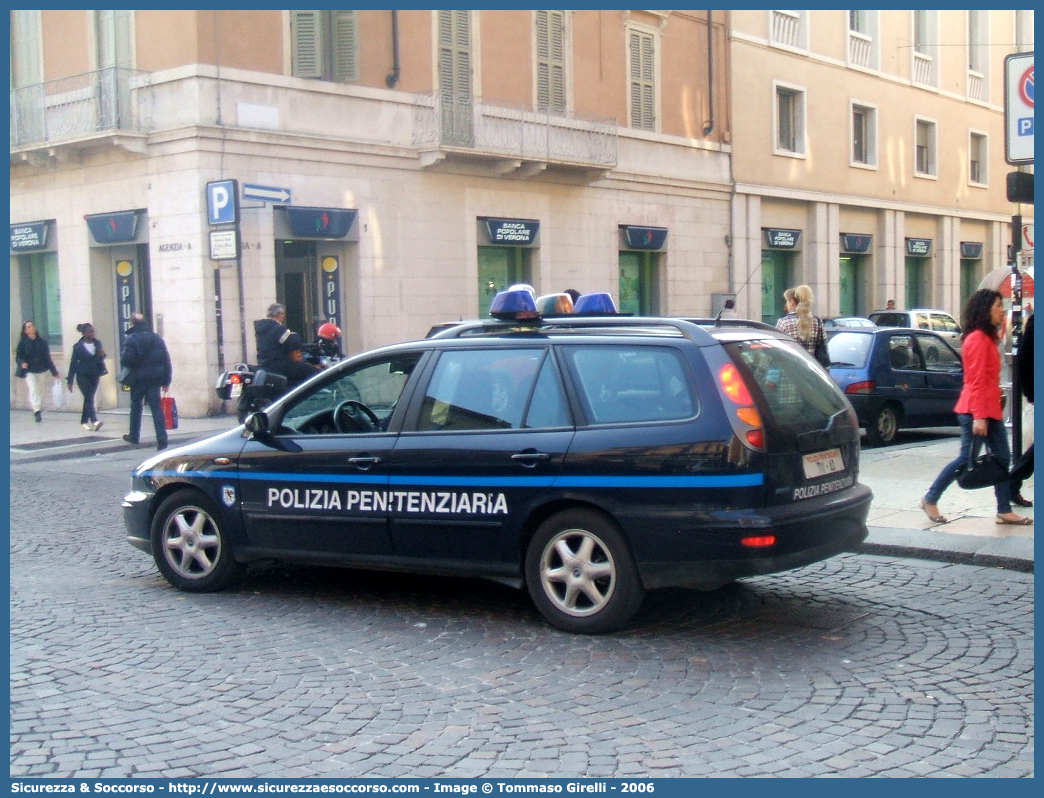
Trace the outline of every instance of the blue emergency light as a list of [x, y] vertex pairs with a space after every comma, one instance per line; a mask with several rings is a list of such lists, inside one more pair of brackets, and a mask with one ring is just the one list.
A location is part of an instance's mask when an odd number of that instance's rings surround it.
[[617, 314], [618, 310], [614, 300], [610, 294], [605, 292], [580, 295], [574, 306], [573, 312], [577, 314]]
[[535, 299], [532, 293], [527, 290], [519, 289], [498, 292], [492, 300], [490, 308], [490, 315], [497, 319], [507, 321], [534, 320], [539, 319]]

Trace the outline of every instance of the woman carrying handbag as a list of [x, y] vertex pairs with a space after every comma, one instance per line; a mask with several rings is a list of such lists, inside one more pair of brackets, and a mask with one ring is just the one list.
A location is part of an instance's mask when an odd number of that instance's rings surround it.
[[16, 348], [17, 376], [26, 380], [30, 405], [37, 423], [42, 421], [43, 398], [41, 388], [42, 373], [49, 371], [57, 380], [59, 373], [51, 358], [47, 340], [40, 336], [33, 321], [25, 321], [22, 326], [20, 339]]
[[77, 331], [83, 337], [73, 346], [67, 379], [68, 390], [72, 393], [74, 380], [83, 397], [81, 416], [81, 424], [85, 430], [95, 431], [101, 428], [103, 424], [97, 417], [95, 398], [101, 376], [107, 373], [105, 362], [106, 354], [100, 341], [96, 338], [93, 326], [89, 323], [84, 323], [77, 326]]
[[[961, 432], [960, 454], [943, 468], [920, 502], [920, 506], [931, 521], [944, 524], [948, 519], [941, 515], [937, 504], [943, 493], [967, 467], [976, 439], [984, 440], [989, 450], [1006, 464], [1010, 461], [1010, 449], [1004, 424], [1000, 383], [1000, 356], [997, 344], [1000, 325], [1005, 315], [1001, 293], [988, 289], [979, 289], [966, 302], [962, 319], [963, 341], [961, 356], [963, 364], [963, 387], [955, 408]], [[1032, 519], [1015, 514], [1012, 510], [1012, 490], [1010, 480], [1005, 479], [993, 486], [996, 499], [996, 523], [1000, 525], [1032, 525]]]

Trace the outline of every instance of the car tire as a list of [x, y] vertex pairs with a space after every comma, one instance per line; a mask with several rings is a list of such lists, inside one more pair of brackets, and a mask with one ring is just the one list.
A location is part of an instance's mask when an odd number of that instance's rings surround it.
[[157, 567], [170, 584], [181, 590], [189, 592], [214, 592], [230, 586], [241, 576], [245, 567], [235, 561], [223, 514], [214, 502], [197, 490], [181, 490], [164, 499], [153, 517], [151, 528], [152, 553]]
[[878, 409], [867, 425], [867, 438], [871, 446], [879, 446], [891, 444], [895, 440], [900, 424], [900, 416], [897, 407], [893, 404], [885, 404]]
[[591, 510], [575, 509], [556, 514], [540, 525], [529, 544], [525, 561], [526, 584], [532, 600], [547, 621], [564, 631], [582, 634], [599, 634], [619, 629], [630, 621], [641, 606], [645, 593], [628, 547], [618, 527], [605, 515]]

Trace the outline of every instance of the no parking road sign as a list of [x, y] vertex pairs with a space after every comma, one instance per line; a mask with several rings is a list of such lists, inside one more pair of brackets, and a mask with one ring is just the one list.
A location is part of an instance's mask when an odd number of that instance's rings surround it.
[[1005, 116], [1006, 128], [1005, 155], [1007, 163], [1014, 165], [1034, 164], [1034, 52], [1007, 55], [1005, 59]]

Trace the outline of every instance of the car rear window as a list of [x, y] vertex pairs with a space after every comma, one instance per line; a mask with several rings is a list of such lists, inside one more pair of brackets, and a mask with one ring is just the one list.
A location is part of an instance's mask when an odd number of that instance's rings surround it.
[[832, 419], [845, 418], [848, 404], [835, 382], [822, 370], [813, 366], [797, 347], [772, 339], [728, 343], [724, 346], [734, 361], [757, 386], [763, 400], [766, 428], [771, 432], [784, 435], [793, 442], [803, 433], [826, 428]]
[[691, 388], [691, 380], [686, 378], [687, 370], [677, 350], [667, 347], [615, 345], [565, 347], [564, 353], [589, 421], [595, 424], [647, 422], [690, 418], [696, 414], [698, 404]]
[[903, 313], [897, 312], [893, 313], [889, 312], [877, 312], [871, 314], [869, 318], [878, 326], [889, 327], [903, 327], [908, 326], [908, 316], [904, 311]]
[[827, 347], [831, 362], [831, 366], [861, 368], [866, 365], [875, 336], [848, 332], [839, 332], [828, 340]]

